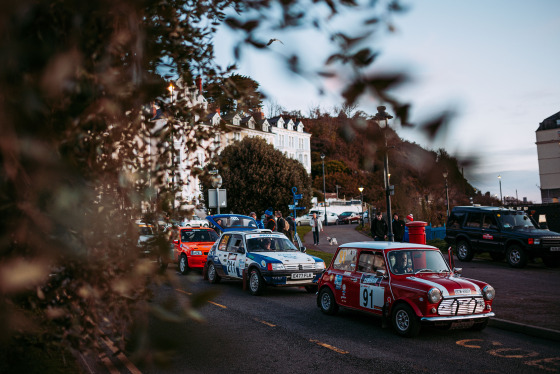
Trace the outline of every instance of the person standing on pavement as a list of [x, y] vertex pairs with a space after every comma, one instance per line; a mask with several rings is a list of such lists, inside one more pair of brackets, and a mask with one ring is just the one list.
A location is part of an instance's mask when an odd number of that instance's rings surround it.
[[293, 215], [290, 213], [286, 219], [286, 223], [287, 222], [289, 226], [288, 237], [293, 241], [295, 222], [293, 218]]
[[383, 218], [381, 212], [377, 212], [376, 219], [373, 220], [371, 224], [371, 234], [375, 241], [383, 241], [387, 240], [388, 227], [386, 222]]
[[281, 211], [277, 211], [276, 213], [277, 221], [277, 231], [281, 233], [282, 233], [288, 237], [289, 237], [289, 230], [286, 230], [287, 224], [286, 220], [282, 217], [282, 213]]
[[255, 212], [251, 212], [250, 214], [249, 212], [249, 216], [256, 220], [257, 228], [259, 229], [264, 229], [264, 226], [262, 220], [257, 219], [257, 216]]
[[394, 236], [394, 241], [397, 242], [403, 242], [405, 230], [405, 223], [404, 221], [399, 219], [398, 213], [394, 213], [393, 215], [392, 228]]
[[270, 230], [272, 231], [276, 231], [276, 222], [273, 216], [273, 213], [272, 208], [269, 208], [269, 209], [265, 211], [265, 228]]
[[318, 245], [319, 243], [319, 231], [323, 231], [321, 220], [317, 218], [317, 214], [313, 212], [313, 215], [310, 221], [311, 229], [313, 233], [314, 245]]

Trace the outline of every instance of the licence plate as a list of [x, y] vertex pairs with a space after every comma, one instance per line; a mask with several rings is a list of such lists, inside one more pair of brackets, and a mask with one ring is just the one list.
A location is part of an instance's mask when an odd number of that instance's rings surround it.
[[560, 247], [552, 247], [551, 246], [550, 251], [560, 251]]
[[294, 273], [291, 275], [291, 279], [308, 279], [313, 278], [313, 273]]

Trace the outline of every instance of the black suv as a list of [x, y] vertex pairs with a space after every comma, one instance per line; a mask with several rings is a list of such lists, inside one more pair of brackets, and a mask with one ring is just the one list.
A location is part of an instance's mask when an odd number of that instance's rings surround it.
[[522, 211], [496, 207], [468, 206], [454, 207], [447, 222], [445, 239], [448, 244], [456, 244], [456, 253], [459, 260], [464, 261], [470, 261], [476, 252], [488, 252], [494, 260], [499, 261], [506, 258], [510, 266], [518, 268], [524, 267], [529, 259], [541, 257], [546, 266], [558, 266], [560, 262], [560, 234], [552, 231], [542, 230]]

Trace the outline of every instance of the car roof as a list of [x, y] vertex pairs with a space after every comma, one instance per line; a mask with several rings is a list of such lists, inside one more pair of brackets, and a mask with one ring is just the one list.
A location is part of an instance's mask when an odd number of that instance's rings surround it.
[[513, 211], [513, 209], [504, 208], [504, 207], [483, 206], [456, 206], [458, 207], [453, 207], [452, 211], [458, 210], [461, 211], [509, 211]]
[[207, 227], [193, 227], [189, 226], [185, 227], [182, 226], [178, 228], [181, 230], [202, 230], [215, 231], [211, 228]]
[[393, 242], [381, 241], [365, 241], [363, 242], [354, 242], [342, 244], [339, 248], [350, 248], [371, 249], [386, 250], [409, 249], [438, 249], [432, 246], [420, 244], [412, 243]]

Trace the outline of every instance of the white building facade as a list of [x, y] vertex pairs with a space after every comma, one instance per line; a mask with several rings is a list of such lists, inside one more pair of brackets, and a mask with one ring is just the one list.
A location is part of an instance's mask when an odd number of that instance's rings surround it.
[[560, 202], [560, 111], [542, 121], [536, 131], [536, 141], [538, 157], [541, 195], [542, 203], [547, 203]]

